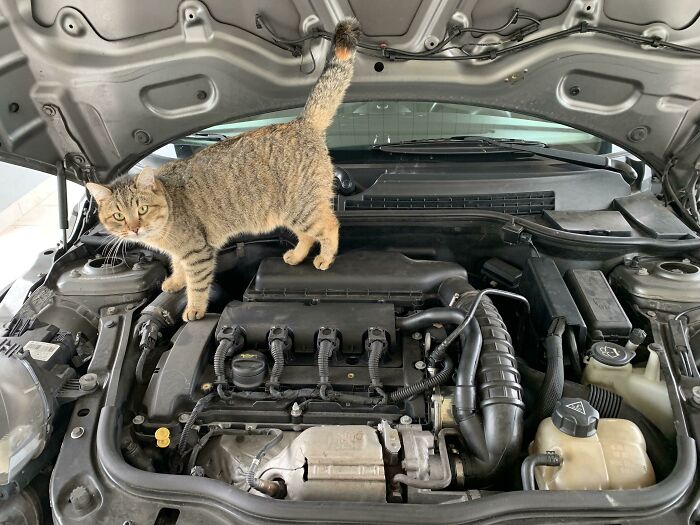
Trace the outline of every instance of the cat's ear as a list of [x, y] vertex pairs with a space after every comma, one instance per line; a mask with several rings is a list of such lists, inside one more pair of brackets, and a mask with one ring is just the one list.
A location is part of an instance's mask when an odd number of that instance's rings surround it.
[[111, 198], [112, 196], [112, 191], [107, 187], [99, 184], [93, 183], [87, 183], [86, 188], [97, 202], [99, 204]]
[[157, 189], [156, 169], [151, 167], [146, 167], [138, 174], [135, 181], [138, 188], [156, 191]]

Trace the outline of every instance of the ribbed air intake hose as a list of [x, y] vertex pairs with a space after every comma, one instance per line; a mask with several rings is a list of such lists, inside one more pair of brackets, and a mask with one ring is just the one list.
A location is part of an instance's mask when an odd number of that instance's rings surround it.
[[[441, 285], [438, 293], [444, 305], [451, 304], [457, 296], [455, 306], [468, 311], [472, 302], [481, 297], [474, 316], [481, 336], [481, 350], [479, 354], [476, 326], [470, 324], [464, 336], [462, 354], [457, 376], [457, 384], [462, 386], [462, 393], [454, 397], [453, 412], [460, 431], [472, 454], [464, 462], [465, 476], [470, 485], [489, 485], [510, 465], [516, 460], [522, 445], [524, 403], [514, 350], [506, 327], [500, 315], [490, 299], [475, 289], [463, 278], [450, 278]], [[474, 365], [468, 360], [475, 360], [475, 352], [479, 357], [477, 379], [480, 416], [475, 409], [476, 396], [471, 393], [470, 378]], [[524, 301], [521, 296], [507, 295], [504, 291], [502, 295]]]

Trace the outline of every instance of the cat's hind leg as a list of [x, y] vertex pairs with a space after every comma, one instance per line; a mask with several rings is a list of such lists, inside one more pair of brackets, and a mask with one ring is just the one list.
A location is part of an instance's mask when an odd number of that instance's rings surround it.
[[315, 241], [313, 237], [302, 231], [295, 228], [292, 230], [299, 240], [294, 248], [289, 250], [284, 254], [283, 258], [286, 263], [290, 265], [296, 265], [302, 262], [307, 256]]
[[320, 253], [314, 259], [313, 263], [316, 268], [320, 270], [325, 270], [329, 268], [333, 262], [337, 253], [339, 241], [339, 222], [328, 204], [324, 203], [319, 206], [319, 211], [314, 222], [308, 231], [309, 235], [313, 236], [320, 244]]

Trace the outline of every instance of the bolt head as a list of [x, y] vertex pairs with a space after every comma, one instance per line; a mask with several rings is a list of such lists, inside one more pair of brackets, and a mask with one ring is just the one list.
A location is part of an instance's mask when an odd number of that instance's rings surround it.
[[414, 367], [418, 370], [425, 370], [426, 368], [426, 363], [423, 361], [418, 361], [414, 363]]
[[201, 385], [201, 389], [203, 393], [210, 393], [213, 389], [213, 384], [211, 383], [204, 383]]
[[135, 425], [140, 425], [144, 423], [145, 419], [146, 418], [142, 415], [137, 415], [132, 419], [132, 423]]
[[354, 379], [355, 375], [353, 372], [349, 372], [347, 375], [347, 378], [350, 379]]
[[694, 386], [692, 389], [692, 396], [693, 400], [696, 404], [700, 404], [700, 386]]
[[43, 112], [47, 115], [47, 116], [52, 117], [56, 115], [56, 111], [55, 107], [49, 104], [47, 104], [42, 107]]
[[70, 435], [72, 439], [77, 439], [81, 438], [84, 434], [85, 430], [83, 427], [78, 426], [73, 428]]
[[70, 276], [74, 278], [77, 278], [81, 276], [81, 272], [79, 270], [75, 269], [70, 272]]
[[96, 374], [92, 373], [87, 373], [79, 378], [79, 385], [80, 389], [87, 392], [92, 391], [96, 389], [98, 385], [98, 379]]
[[412, 338], [417, 341], [422, 339], [422, 336], [420, 332], [415, 332], [412, 334]]
[[399, 421], [401, 425], [408, 425], [412, 423], [413, 420], [412, 419], [409, 415], [402, 415]]
[[105, 323], [105, 327], [110, 328], [111, 328], [117, 325], [116, 324], [115, 321], [111, 320], [110, 320]]
[[179, 422], [184, 424], [185, 422], [186, 424], [189, 419], [190, 415], [189, 413], [183, 413], [178, 416], [178, 420]]
[[646, 312], [648, 317], [653, 318], [657, 317], [656, 316], [656, 312], [650, 310]]
[[649, 275], [649, 272], [647, 268], [641, 267], [637, 270], [637, 274], [641, 276], [645, 276]]

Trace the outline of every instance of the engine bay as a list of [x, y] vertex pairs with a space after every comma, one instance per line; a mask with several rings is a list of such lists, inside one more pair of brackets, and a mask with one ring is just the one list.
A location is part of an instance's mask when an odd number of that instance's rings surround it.
[[[653, 487], [669, 477], [676, 469], [678, 420], [673, 377], [698, 377], [691, 349], [696, 337], [698, 293], [690, 291], [700, 268], [692, 259], [629, 256], [605, 270], [531, 253], [517, 261], [498, 255], [460, 262], [454, 257], [407, 255], [398, 250], [356, 248], [341, 252], [332, 268], [322, 273], [307, 263], [290, 267], [280, 259], [284, 241], [242, 243], [224, 253], [209, 312], [201, 321], [182, 323], [185, 295], [160, 292], [159, 285], [168, 272], [165, 261], [140, 248], [109, 257], [89, 238], [80, 255], [65, 263], [30, 300], [2, 336], [2, 356], [27, 368], [47, 399], [33, 422], [48, 450], [67, 437], [54, 469], [52, 500], [55, 510], [74, 519], [107, 511], [100, 484], [69, 461], [67, 445], [78, 446], [101, 433], [88, 419], [112, 414], [117, 428], [102, 428], [104, 436], [116, 433], [119, 457], [130, 473], [198, 483], [204, 491], [210, 482], [266, 500], [348, 502], [391, 505], [459, 504], [515, 492], [637, 490]], [[42, 451], [35, 441], [15, 456]], [[679, 341], [672, 361], [665, 349], [670, 341]], [[36, 456], [25, 466], [45, 467]], [[22, 478], [15, 476], [14, 488], [22, 487]], [[658, 302], [660, 292], [670, 300]]]

